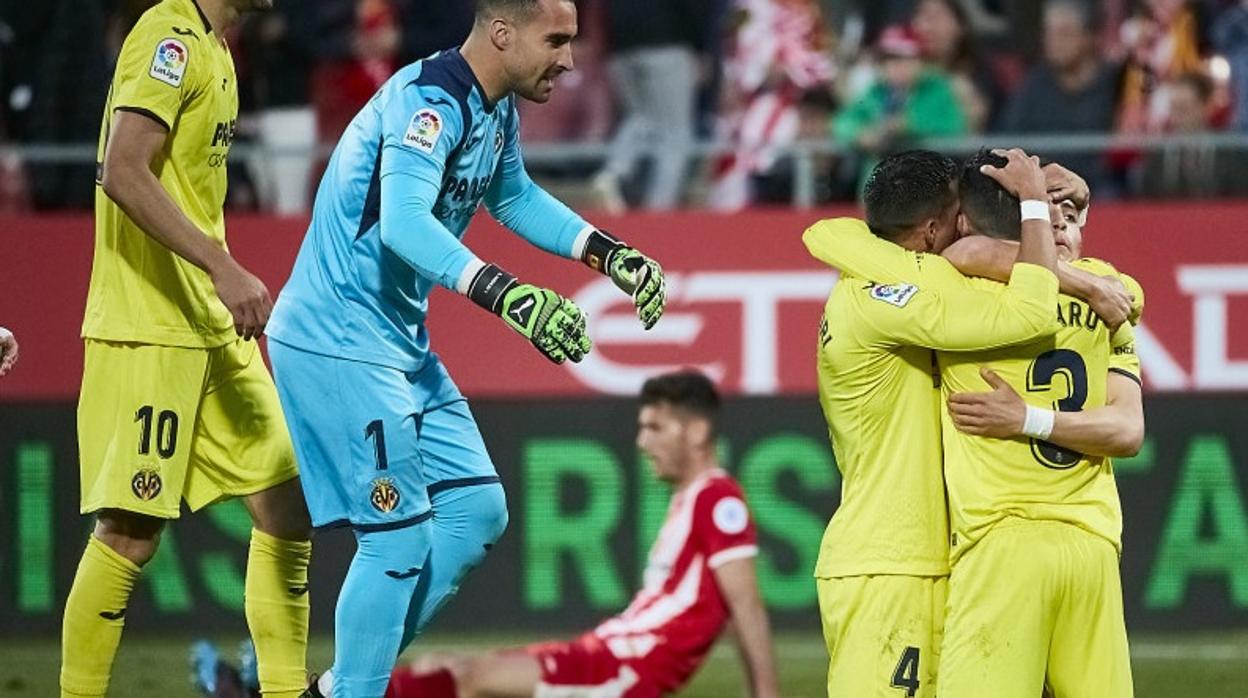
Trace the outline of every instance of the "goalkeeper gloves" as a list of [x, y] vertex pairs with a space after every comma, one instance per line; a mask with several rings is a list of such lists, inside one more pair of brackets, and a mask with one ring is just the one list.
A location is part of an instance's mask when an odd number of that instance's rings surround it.
[[649, 330], [656, 324], [663, 312], [666, 298], [663, 272], [660, 265], [637, 250], [616, 239], [604, 231], [596, 230], [590, 233], [581, 259], [589, 266], [610, 277], [616, 286], [632, 297], [639, 318], [645, 329]]
[[467, 294], [471, 300], [499, 316], [511, 327], [527, 339], [547, 358], [558, 365], [567, 360], [578, 362], [590, 351], [592, 345], [587, 333], [585, 314], [571, 301], [548, 289], [518, 282], [515, 278], [492, 263], [482, 268], [472, 280]]

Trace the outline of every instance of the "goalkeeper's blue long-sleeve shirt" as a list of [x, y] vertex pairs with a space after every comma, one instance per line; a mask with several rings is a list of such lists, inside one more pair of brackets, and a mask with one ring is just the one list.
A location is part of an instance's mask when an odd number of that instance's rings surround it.
[[282, 289], [266, 331], [271, 338], [303, 350], [412, 371], [423, 365], [430, 344], [425, 326], [429, 293], [435, 283], [454, 289], [470, 266], [480, 262], [460, 240], [482, 201], [498, 221], [542, 249], [571, 258], [577, 241], [590, 225], [535, 184], [525, 171], [520, 150], [518, 115], [513, 94], [492, 105], [460, 52], [450, 49], [399, 70], [353, 119], [335, 149], [317, 192], [311, 223], [286, 286]]

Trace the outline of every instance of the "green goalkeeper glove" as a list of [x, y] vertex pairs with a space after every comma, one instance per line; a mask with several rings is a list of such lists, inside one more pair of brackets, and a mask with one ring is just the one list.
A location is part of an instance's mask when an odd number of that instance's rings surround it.
[[666, 302], [665, 283], [661, 266], [654, 260], [646, 256], [636, 249], [628, 246], [604, 231], [595, 231], [590, 234], [582, 258], [587, 265], [609, 276], [616, 286], [632, 297], [639, 318], [646, 330], [651, 329], [662, 315]]
[[558, 365], [567, 360], [578, 362], [590, 351], [592, 344], [587, 333], [586, 317], [582, 310], [571, 301], [548, 289], [521, 283], [492, 263], [479, 271], [469, 286], [468, 296], [475, 302], [499, 316], [510, 326], [531, 342], [547, 358]]

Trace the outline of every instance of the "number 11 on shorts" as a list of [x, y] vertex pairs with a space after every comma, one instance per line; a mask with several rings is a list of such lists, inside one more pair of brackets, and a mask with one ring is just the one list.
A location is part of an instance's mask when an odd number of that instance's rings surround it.
[[920, 649], [909, 645], [902, 652], [891, 680], [891, 687], [906, 689], [906, 698], [914, 698], [920, 686], [919, 675]]

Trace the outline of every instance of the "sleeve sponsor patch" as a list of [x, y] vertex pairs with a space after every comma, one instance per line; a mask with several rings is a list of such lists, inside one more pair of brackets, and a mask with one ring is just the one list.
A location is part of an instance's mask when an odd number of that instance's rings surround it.
[[746, 529], [749, 521], [748, 511], [745, 504], [739, 497], [725, 497], [715, 504], [712, 514], [712, 519], [717, 529], [724, 534], [731, 535], [739, 534]]
[[182, 41], [172, 38], [164, 38], [157, 45], [149, 72], [149, 76], [174, 87], [179, 87], [184, 77], [189, 59], [189, 53], [186, 46]]
[[883, 285], [877, 284], [872, 286], [870, 292], [871, 298], [899, 307], [904, 307], [919, 290], [914, 284], [901, 284]]
[[424, 108], [419, 110], [413, 115], [403, 139], [403, 144], [427, 153], [432, 153], [444, 129], [444, 123], [442, 117], [433, 109]]

